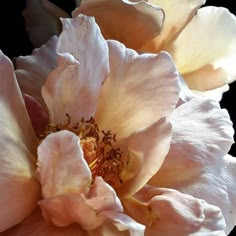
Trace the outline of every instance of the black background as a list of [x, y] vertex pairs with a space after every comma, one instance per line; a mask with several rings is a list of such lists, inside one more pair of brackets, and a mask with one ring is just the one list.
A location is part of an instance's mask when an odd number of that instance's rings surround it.
[[[22, 11], [25, 6], [25, 0], [17, 0], [13, 1], [7, 0], [9, 1], [1, 1], [0, 8], [0, 48], [4, 54], [11, 58], [21, 55], [30, 55], [33, 48], [28, 38], [27, 34], [24, 28], [24, 20], [22, 16]], [[229, 111], [229, 113], [234, 125], [234, 129], [236, 130], [236, 109], [234, 109], [234, 101], [236, 97], [236, 82], [230, 85], [230, 90], [224, 94], [223, 98], [221, 102], [221, 106]], [[208, 0], [205, 5], [209, 5], [220, 6], [228, 8], [230, 12], [236, 15], [236, 7], [233, 6], [233, 0]], [[73, 0], [50, 0], [60, 6], [69, 13], [73, 10], [75, 6]], [[233, 145], [229, 153], [236, 157], [236, 145]], [[231, 232], [230, 236], [236, 233], [236, 226], [235, 229]]]

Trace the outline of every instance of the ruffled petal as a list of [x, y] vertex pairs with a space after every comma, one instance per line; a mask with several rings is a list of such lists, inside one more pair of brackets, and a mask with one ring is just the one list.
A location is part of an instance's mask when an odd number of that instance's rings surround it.
[[26, 219], [14, 229], [11, 230], [6, 232], [1, 236], [20, 236], [24, 235], [35, 236], [85, 236], [91, 235], [84, 231], [78, 224], [74, 224], [67, 227], [58, 227], [44, 220], [42, 216], [41, 211], [38, 209], [34, 211], [34, 212], [31, 216]]
[[91, 16], [95, 17], [96, 21], [101, 29], [103, 36], [107, 39], [114, 39], [119, 41], [123, 43], [128, 47], [136, 49], [140, 48], [145, 42], [157, 36], [160, 32], [163, 26], [164, 18], [164, 13], [159, 6], [155, 6], [145, 1], [114, 0], [87, 0], [82, 2], [80, 6], [72, 12], [72, 16], [75, 17], [80, 13]]
[[163, 52], [158, 55], [150, 54], [144, 54], [140, 55], [131, 49], [127, 49], [124, 45], [116, 41], [110, 41], [108, 42], [110, 53], [110, 76], [105, 82], [102, 89], [97, 111], [95, 118], [101, 130], [110, 130], [117, 135], [117, 138], [122, 138], [128, 136], [139, 128], [148, 126], [160, 119], [162, 117], [169, 115], [175, 107], [179, 97], [179, 93], [178, 74], [171, 58], [167, 53]]
[[60, 32], [61, 28], [61, 24], [59, 18], [62, 17], [70, 17], [67, 13], [55, 5], [51, 2], [47, 0], [27, 0], [26, 3], [26, 8], [23, 12], [25, 23], [26, 30], [27, 30], [31, 41], [34, 46], [35, 47], [39, 47], [46, 43], [53, 35], [58, 35]]
[[15, 71], [19, 85], [22, 91], [27, 94], [35, 98], [42, 104], [45, 106], [41, 93], [42, 86], [44, 84], [49, 72], [53, 70], [56, 66], [56, 50], [57, 36], [53, 36], [45, 45], [38, 49], [34, 49], [31, 56], [21, 56], [16, 59], [16, 71]]
[[171, 125], [167, 120], [163, 118], [157, 122], [152, 125], [133, 134], [127, 139], [129, 154], [129, 159], [125, 162], [127, 163], [124, 167], [121, 173], [121, 178], [123, 183], [117, 191], [119, 195], [126, 196], [131, 195], [140, 189], [158, 170], [162, 164], [164, 159], [167, 154], [169, 150], [171, 138]]
[[165, 19], [164, 26], [161, 32], [162, 33], [150, 41], [146, 42], [141, 49], [141, 51], [158, 52], [162, 50], [172, 44], [172, 43], [177, 36], [186, 25], [194, 16], [197, 11], [205, 2], [205, 0], [177, 0], [173, 1], [159, 0], [146, 0], [155, 5], [160, 6], [164, 10], [165, 14]]
[[189, 24], [185, 28], [176, 40], [172, 46], [172, 48], [167, 49], [173, 57], [179, 70], [183, 75], [188, 84], [192, 89], [204, 91], [216, 88], [224, 85], [224, 84], [233, 82], [236, 78], [235, 66], [236, 54], [236, 48], [235, 44], [236, 36], [236, 17], [225, 8], [213, 7], [202, 7]]
[[33, 175], [35, 164], [35, 159], [34, 152], [36, 148], [37, 140], [30, 122], [19, 87], [17, 85], [15, 76], [13, 72], [13, 66], [9, 59], [0, 52], [0, 127], [1, 131], [0, 146], [0, 190], [1, 188], [0, 203], [1, 207], [0, 216], [1, 221], [0, 228], [0, 232], [18, 223], [31, 213], [35, 206], [39, 196], [39, 187], [37, 182]]
[[186, 194], [174, 190], [150, 186], [146, 186], [137, 193], [134, 199], [126, 199], [123, 203], [126, 210], [133, 218], [147, 226], [145, 233], [145, 235], [156, 235], [169, 236], [178, 235], [199, 236], [197, 235], [210, 236], [215, 235], [226, 236], [225, 231], [225, 221], [219, 208], [209, 204], [202, 199], [198, 199]]
[[170, 118], [173, 126], [173, 136], [170, 151], [160, 169], [149, 183], [156, 186], [174, 188], [180, 191], [205, 200], [210, 204], [217, 206], [220, 208], [226, 221], [227, 228], [226, 232], [229, 233], [235, 225], [235, 198], [235, 183], [236, 179], [235, 172], [235, 159], [230, 157], [223, 158], [228, 152], [233, 142], [233, 132], [232, 123], [226, 110], [221, 110], [217, 102], [200, 98], [195, 98], [177, 108]]
[[42, 90], [44, 98], [49, 108], [52, 121], [58, 123], [63, 122], [66, 112], [72, 117], [72, 121], [77, 122], [83, 117], [87, 119], [94, 115], [96, 108], [99, 93], [103, 82], [106, 78], [109, 70], [108, 53], [108, 48], [106, 42], [101, 35], [100, 31], [93, 18], [81, 15], [73, 19], [63, 19], [63, 31], [59, 38], [57, 48], [57, 52], [61, 54], [58, 59], [58, 67], [51, 73]]
[[76, 193], [87, 192], [90, 186], [91, 180], [91, 173], [89, 168], [83, 156], [83, 152], [80, 145], [80, 138], [71, 132], [65, 130], [54, 133], [48, 135], [41, 143], [38, 148], [38, 168], [39, 180], [42, 186], [42, 193], [45, 198], [51, 197], [62, 194], [67, 193]]

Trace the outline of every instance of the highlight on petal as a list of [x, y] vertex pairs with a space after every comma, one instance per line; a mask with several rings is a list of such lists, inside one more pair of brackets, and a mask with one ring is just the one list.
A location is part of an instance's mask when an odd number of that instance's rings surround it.
[[178, 107], [170, 117], [173, 127], [173, 135], [170, 150], [160, 169], [149, 183], [156, 186], [172, 188], [176, 189], [184, 193], [189, 194], [195, 197], [204, 199], [210, 204], [217, 206], [221, 209], [222, 213], [225, 218], [227, 228], [225, 233], [229, 233], [235, 225], [235, 214], [234, 210], [236, 196], [235, 187], [235, 158], [229, 158], [225, 159], [224, 157], [228, 152], [233, 142], [233, 136], [234, 132], [232, 127], [232, 123], [226, 110], [220, 108], [219, 103], [214, 101], [201, 98], [195, 98], [190, 101]]
[[47, 0], [27, 0], [26, 3], [26, 8], [23, 12], [23, 14], [26, 26], [26, 30], [27, 30], [31, 41], [34, 46], [35, 47], [39, 47], [46, 43], [53, 35], [57, 35], [61, 32], [61, 27], [59, 18], [62, 17], [70, 17], [67, 13], [55, 5], [51, 2]]
[[35, 163], [34, 154], [37, 140], [35, 135], [25, 108], [24, 102], [13, 71], [13, 66], [10, 60], [0, 52], [0, 127], [1, 131], [0, 148], [0, 190], [1, 188], [0, 203], [1, 207], [0, 216], [1, 221], [0, 228], [0, 232], [22, 221], [25, 217], [29, 215], [36, 205], [39, 195], [39, 187], [37, 182], [33, 175]]
[[165, 20], [163, 28], [160, 35], [147, 42], [142, 46], [141, 51], [158, 52], [162, 49], [162, 50], [171, 45], [177, 36], [186, 25], [194, 16], [197, 11], [205, 2], [205, 0], [177, 0], [173, 1], [159, 0], [148, 0], [146, 1], [152, 4], [161, 7], [165, 13]]
[[213, 7], [204, 7], [199, 9], [196, 15], [189, 23], [177, 38], [172, 48], [165, 49], [170, 52], [179, 70], [187, 82], [190, 88], [203, 91], [213, 89], [224, 85], [225, 84], [233, 82], [236, 78], [235, 69], [235, 62], [236, 58], [235, 54], [236, 50], [235, 42], [236, 36], [236, 17], [225, 8]]
[[63, 31], [58, 40], [57, 51], [59, 53], [58, 60], [58, 66], [50, 75], [43, 88], [42, 93], [51, 113], [51, 120], [57, 123], [63, 122], [67, 113], [73, 118], [75, 122], [81, 119], [81, 117], [88, 119], [95, 114], [98, 97], [103, 81], [105, 80], [109, 72], [108, 51], [108, 47], [106, 42], [103, 38], [98, 27], [93, 18], [81, 15], [73, 19], [63, 19]]
[[[162, 118], [159, 121], [148, 127], [140, 130], [130, 136], [127, 141], [128, 145], [129, 156], [127, 162], [127, 164], [123, 167], [123, 171], [121, 173], [121, 178], [123, 183], [119, 189], [117, 189], [118, 194], [124, 196], [128, 196], [133, 194], [146, 184], [149, 179], [158, 171], [162, 164], [164, 159], [167, 154], [169, 150], [171, 137], [171, 125], [166, 119]], [[133, 174], [132, 179], [129, 175]], [[128, 181], [126, 180], [128, 177]]]
[[21, 56], [15, 59], [16, 67], [15, 73], [20, 87], [23, 92], [37, 99], [41, 104], [45, 106], [45, 103], [42, 97], [41, 92], [42, 87], [45, 82], [49, 72], [53, 70], [56, 66], [56, 45], [58, 38], [54, 35], [47, 43], [41, 47], [33, 50], [32, 55], [28, 56]]
[[116, 41], [108, 41], [110, 53], [110, 73], [109, 77], [104, 83], [99, 100], [97, 111], [95, 118], [101, 130], [110, 130], [117, 135], [117, 138], [125, 138], [141, 127], [145, 127], [154, 123], [162, 117], [167, 116], [173, 111], [179, 98], [179, 84], [178, 79], [179, 77], [174, 64], [171, 58], [167, 53], [163, 52], [157, 55], [151, 54], [137, 54], [133, 49], [128, 49], [122, 44]]
[[81, 13], [86, 15], [95, 17], [97, 23], [101, 29], [103, 36], [107, 39], [112, 39], [117, 40], [123, 43], [127, 46], [135, 49], [139, 49], [146, 41], [151, 39], [159, 35], [164, 23], [164, 12], [159, 6], [155, 6], [145, 1], [114, 0], [98, 0], [94, 1], [90, 0], [85, 0], [87, 1], [82, 1], [81, 5], [72, 12], [72, 16], [75, 17]]
[[54, 133], [48, 135], [41, 143], [38, 148], [38, 168], [39, 180], [42, 186], [42, 193], [44, 198], [52, 197], [57, 195], [69, 193], [76, 193], [87, 192], [90, 186], [91, 182], [91, 173], [87, 164], [83, 156], [83, 152], [80, 146], [80, 138], [71, 132], [65, 130]]
[[152, 186], [146, 186], [136, 194], [133, 199], [129, 198], [123, 202], [125, 209], [133, 218], [147, 226], [145, 233], [147, 235], [163, 235], [167, 236], [180, 235], [189, 235], [193, 236], [204, 235], [219, 235], [226, 236], [225, 231], [225, 221], [219, 208], [209, 204], [205, 201], [177, 191], [172, 189], [159, 188]]

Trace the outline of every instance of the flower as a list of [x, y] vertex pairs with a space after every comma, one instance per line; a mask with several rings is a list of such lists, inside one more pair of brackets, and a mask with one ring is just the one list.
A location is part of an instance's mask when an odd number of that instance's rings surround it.
[[[98, 189], [96, 184], [86, 184], [82, 189], [82, 183], [89, 179], [97, 180], [111, 196], [114, 214], [123, 214], [126, 220], [122, 222], [124, 228], [132, 230], [138, 225], [141, 233], [143, 229], [141, 224], [146, 226], [145, 235], [172, 235], [177, 233], [181, 235], [197, 235], [201, 234], [218, 235], [227, 235], [235, 224], [235, 212], [233, 208], [235, 204], [235, 159], [227, 154], [233, 141], [233, 133], [232, 124], [226, 111], [219, 108], [218, 102], [202, 98], [193, 98], [185, 85], [178, 80], [178, 73], [169, 55], [163, 52], [158, 55], [152, 54], [139, 54], [116, 41], [104, 41], [93, 20], [84, 16], [63, 20], [63, 31], [59, 38], [53, 37], [46, 45], [34, 51], [32, 56], [18, 58], [16, 62], [17, 66], [16, 75], [22, 91], [27, 94], [25, 98], [27, 109], [41, 142], [38, 148], [38, 160], [39, 166], [37, 174], [45, 199], [40, 199], [39, 203], [47, 219], [61, 226], [65, 224], [65, 218], [60, 219], [63, 205], [69, 201], [73, 207], [66, 211], [66, 223], [74, 218], [67, 215], [76, 215], [77, 204], [81, 207], [91, 206], [97, 210], [97, 206], [89, 203], [102, 202], [100, 198], [90, 202], [85, 198], [86, 205], [81, 199], [81, 195], [75, 200], [66, 198], [62, 193], [75, 189], [73, 183], [78, 181], [75, 177], [79, 175], [82, 179], [79, 183], [85, 196], [87, 190], [95, 198], [93, 189]], [[128, 158], [118, 175], [109, 176], [109, 171], [101, 173], [103, 180], [97, 176], [93, 156], [96, 138], [99, 133], [96, 124], [104, 132], [106, 141], [108, 137], [114, 138], [112, 153], [121, 150], [122, 156]], [[36, 224], [41, 232], [49, 229], [38, 210], [22, 223], [16, 230], [32, 230], [27, 234], [32, 234]], [[68, 169], [59, 168], [65, 166], [56, 161], [58, 168], [51, 168], [51, 164], [56, 158], [51, 159], [60, 144], [64, 152], [63, 156], [72, 152], [85, 154], [80, 159], [83, 167], [75, 165], [75, 157], [69, 159], [61, 158], [62, 163], [67, 163]], [[79, 221], [83, 229], [77, 225], [61, 228], [51, 227], [59, 234], [83, 231], [87, 226], [80, 216]], [[109, 232], [108, 236], [114, 234], [112, 225], [102, 224], [96, 230], [96, 235], [101, 232]], [[54, 176], [67, 176], [68, 172], [73, 174], [68, 185], [59, 184], [69, 180], [61, 178], [59, 183]], [[48, 108], [50, 124], [45, 132], [43, 131], [47, 122], [44, 110]], [[92, 139], [85, 139], [91, 128], [94, 134]], [[81, 137], [80, 132], [87, 123], [89, 128]], [[98, 224], [102, 218], [98, 218], [89, 223]], [[181, 99], [178, 103], [179, 84], [181, 89]], [[74, 144], [78, 142], [78, 133], [81, 139], [80, 146]], [[77, 168], [82, 169], [81, 175], [77, 172]], [[89, 119], [91, 114], [94, 114], [94, 119]], [[90, 178], [85, 175], [95, 175]], [[168, 120], [173, 124], [171, 128]], [[105, 185], [104, 180], [110, 184]]]
[[150, 52], [157, 53], [161, 51], [165, 51], [169, 52], [177, 66], [178, 69], [188, 85], [195, 93], [213, 97], [220, 101], [222, 93], [228, 90], [228, 84], [234, 82], [236, 77], [235, 65], [236, 45], [235, 47], [236, 30], [236, 17], [225, 8], [208, 6], [200, 8], [205, 2], [204, 0], [193, 1], [189, 0], [185, 1], [174, 1], [148, 0], [144, 1], [130, 0], [99, 0], [91, 1], [85, 0], [71, 13], [74, 17], [80, 13], [95, 17], [96, 21], [100, 27], [105, 38], [118, 40], [127, 46], [141, 52]]
[[[59, 38], [53, 37], [46, 46], [34, 51], [32, 57], [20, 57], [17, 62], [18, 68], [14, 75], [13, 67], [9, 59], [1, 53], [0, 123], [2, 131], [0, 141], [0, 185], [3, 192], [0, 198], [0, 203], [2, 207], [0, 231], [7, 235], [128, 235], [143, 235], [145, 227], [128, 216], [124, 211], [121, 201], [138, 191], [159, 169], [169, 149], [171, 137], [171, 124], [165, 117], [174, 111], [179, 95], [178, 74], [172, 60], [167, 53], [140, 55], [116, 41], [105, 41], [93, 19], [82, 15], [74, 19], [62, 19], [63, 31]], [[21, 92], [16, 81], [16, 75], [22, 88]], [[35, 83], [30, 83], [34, 79], [40, 79]], [[56, 53], [49, 50], [55, 49]], [[42, 94], [38, 91], [42, 89]]]

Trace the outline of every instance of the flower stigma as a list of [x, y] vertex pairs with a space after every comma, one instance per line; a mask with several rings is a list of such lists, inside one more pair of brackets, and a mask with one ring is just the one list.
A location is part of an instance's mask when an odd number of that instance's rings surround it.
[[80, 145], [83, 151], [84, 157], [91, 171], [93, 179], [94, 180], [96, 176], [101, 176], [108, 183], [113, 187], [119, 185], [123, 182], [121, 178], [121, 172], [124, 166], [124, 162], [122, 156], [123, 153], [119, 147], [115, 147], [116, 139], [116, 135], [112, 134], [111, 130], [105, 131], [104, 130], [100, 131], [98, 126], [95, 121], [93, 117], [87, 120], [81, 118], [79, 122], [76, 122], [76, 124], [72, 124], [70, 115], [66, 113], [67, 121], [63, 124], [48, 124], [45, 131], [39, 136], [39, 145], [42, 141], [42, 140], [52, 133], [58, 132], [62, 130], [67, 130], [77, 135], [80, 139]]

